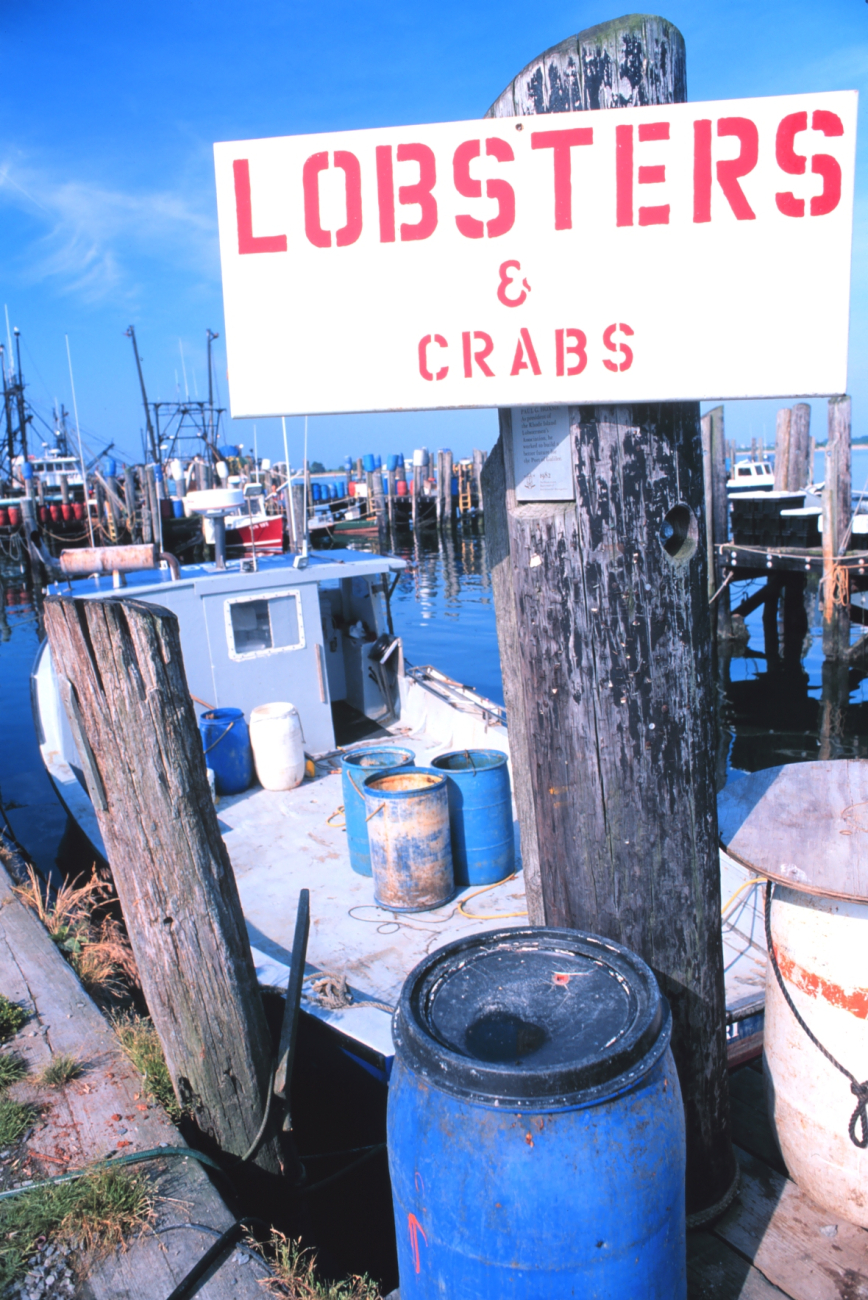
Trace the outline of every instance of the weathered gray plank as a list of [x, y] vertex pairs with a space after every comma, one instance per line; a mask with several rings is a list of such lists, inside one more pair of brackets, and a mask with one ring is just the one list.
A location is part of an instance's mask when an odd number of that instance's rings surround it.
[[[42, 1112], [27, 1149], [46, 1177], [82, 1167], [97, 1159], [165, 1146], [185, 1147], [184, 1140], [161, 1109], [143, 1100], [141, 1078], [119, 1050], [116, 1036], [34, 914], [15, 897], [9, 877], [0, 866], [0, 991], [33, 1011], [31, 1019], [8, 1046], [28, 1062], [31, 1074], [14, 1089], [19, 1100], [38, 1102]], [[113, 1259], [91, 1262], [88, 1282], [80, 1295], [90, 1300], [166, 1297], [212, 1242], [207, 1234], [187, 1230], [140, 1238]], [[196, 1222], [223, 1232], [234, 1220], [200, 1165], [192, 1159], [175, 1159], [136, 1165], [153, 1180], [159, 1200], [157, 1226]], [[210, 1300], [261, 1300], [262, 1292], [256, 1280], [266, 1270], [229, 1262], [199, 1294]], [[83, 1074], [60, 1090], [45, 1091], [34, 1082], [53, 1056], [65, 1053], [84, 1063]]]
[[735, 1204], [713, 1228], [714, 1234], [747, 1257], [764, 1276], [793, 1300], [853, 1300], [868, 1295], [868, 1233], [816, 1206], [798, 1187], [749, 1154], [737, 1150], [742, 1172], [741, 1188]]
[[687, 1248], [688, 1300], [780, 1300], [785, 1295], [738, 1253], [709, 1232], [688, 1233]]
[[834, 897], [868, 900], [868, 762], [841, 759], [784, 765], [751, 774], [730, 782], [717, 798], [720, 835], [726, 851], [756, 871], [793, 888]]

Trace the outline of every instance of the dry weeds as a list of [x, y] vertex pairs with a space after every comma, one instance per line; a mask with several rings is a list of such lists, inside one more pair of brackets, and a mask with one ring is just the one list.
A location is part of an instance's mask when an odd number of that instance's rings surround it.
[[138, 975], [131, 947], [120, 923], [114, 916], [98, 914], [116, 901], [110, 886], [100, 879], [94, 866], [89, 882], [80, 883], [80, 876], [63, 884], [52, 901], [48, 884], [44, 884], [28, 864], [29, 884], [15, 887], [17, 896], [37, 914], [89, 993], [102, 1002], [121, 999], [129, 986], [138, 984]]

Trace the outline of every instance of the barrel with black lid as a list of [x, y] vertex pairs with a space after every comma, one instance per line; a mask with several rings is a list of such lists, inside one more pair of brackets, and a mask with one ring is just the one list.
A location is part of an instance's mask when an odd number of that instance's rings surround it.
[[681, 1093], [669, 1043], [672, 1017], [647, 964], [622, 946], [586, 932], [527, 927], [471, 936], [434, 952], [410, 972], [392, 1025], [396, 1054], [389, 1090], [388, 1137], [402, 1300], [542, 1300], [684, 1300], [686, 1293], [684, 1180], [685, 1136]]

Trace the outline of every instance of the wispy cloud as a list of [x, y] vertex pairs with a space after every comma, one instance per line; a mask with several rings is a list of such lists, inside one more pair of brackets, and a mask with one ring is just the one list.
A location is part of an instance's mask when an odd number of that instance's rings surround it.
[[187, 277], [200, 275], [210, 280], [219, 272], [216, 219], [210, 207], [210, 191], [206, 184], [184, 191], [125, 192], [77, 178], [61, 177], [25, 161], [8, 158], [0, 163], [0, 205], [28, 214], [34, 233], [16, 257], [18, 272], [25, 283], [52, 281], [60, 291], [94, 304], [110, 297], [133, 301], [148, 275], [147, 263], [159, 262], [164, 270], [183, 267]]

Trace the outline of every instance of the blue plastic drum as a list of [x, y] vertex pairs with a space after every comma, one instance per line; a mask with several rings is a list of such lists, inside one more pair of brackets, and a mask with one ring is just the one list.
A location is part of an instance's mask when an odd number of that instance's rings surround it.
[[364, 778], [373, 772], [415, 765], [415, 754], [413, 750], [395, 746], [360, 750], [344, 754], [341, 760], [342, 784], [348, 844], [352, 869], [360, 875], [372, 876], [370, 850], [363, 791]]
[[492, 884], [507, 878], [515, 872], [515, 851], [510, 778], [507, 757], [501, 750], [457, 750], [432, 759], [432, 767], [443, 772], [447, 779], [453, 863], [456, 886]]
[[685, 1193], [685, 1133], [681, 1093], [669, 1043], [672, 1017], [648, 966], [626, 948], [585, 932], [527, 927], [476, 935], [444, 947], [418, 964], [405, 983], [392, 1027], [396, 1053], [388, 1097], [388, 1143], [402, 1300], [686, 1300]]
[[202, 714], [199, 719], [199, 727], [205, 752], [206, 766], [214, 770], [216, 794], [221, 795], [231, 795], [241, 793], [251, 785], [253, 778], [253, 762], [248, 729], [242, 710], [228, 707], [212, 710]]

